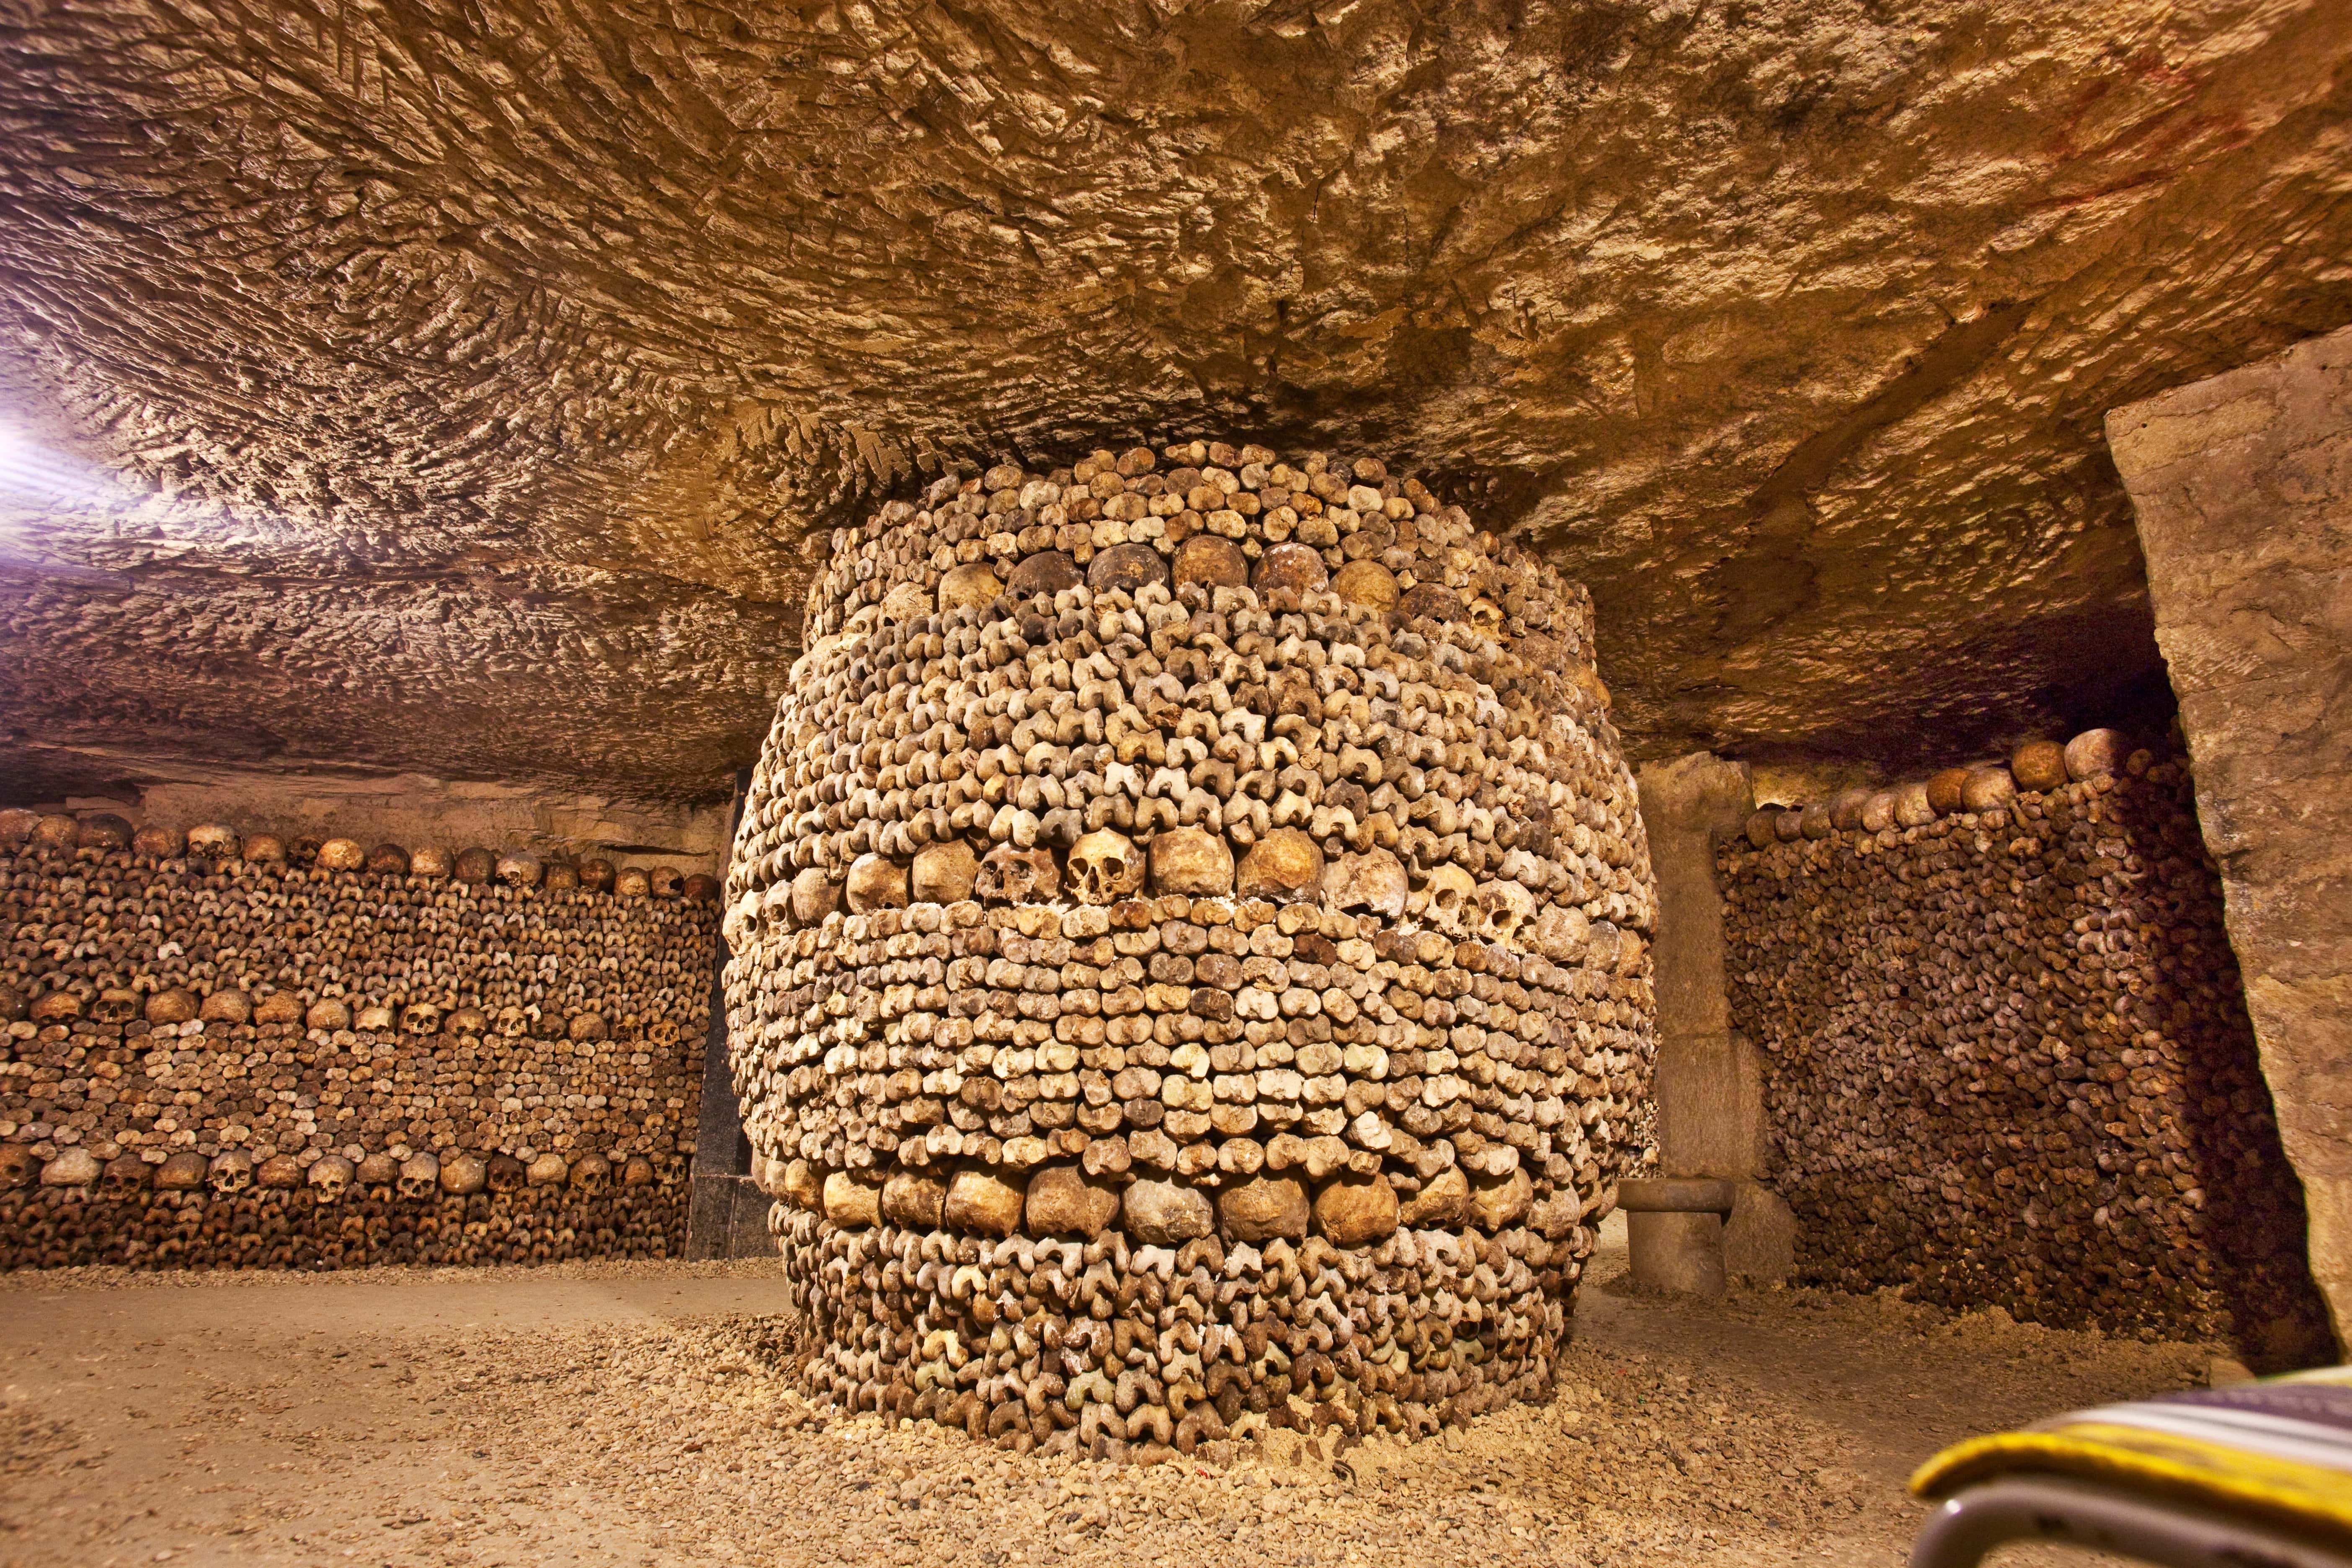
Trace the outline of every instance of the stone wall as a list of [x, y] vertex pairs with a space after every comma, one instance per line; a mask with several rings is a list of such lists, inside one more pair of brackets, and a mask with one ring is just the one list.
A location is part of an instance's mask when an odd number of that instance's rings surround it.
[[1192, 1448], [1270, 1424], [1407, 1430], [1545, 1389], [1571, 1290], [1628, 1152], [1622, 1131], [1644, 1100], [1653, 1055], [1647, 940], [1654, 907], [1645, 845], [1592, 658], [1582, 594], [1382, 466], [1196, 443], [942, 483], [841, 535], [808, 611], [812, 637], [753, 779], [730, 876], [728, 994], [736, 1079], [787, 1264], [823, 1339], [812, 1382], [843, 1405], [938, 1417], [1011, 1446], [1111, 1456]]
[[2252, 1363], [2269, 1368], [2327, 1359], [2326, 1324], [2304, 1263], [2302, 1196], [2281, 1152], [2184, 766], [2097, 731], [2066, 747], [2029, 745], [2010, 767], [1983, 766], [1827, 805], [1759, 813], [1721, 853], [1734, 1027], [1761, 1046], [1770, 1182], [1796, 1210], [1800, 1275], [1851, 1290], [1893, 1286], [1956, 1310], [1996, 1303], [2024, 1321], [2177, 1336], [2232, 1335]]
[[338, 839], [309, 847], [217, 827], [131, 832], [119, 818], [0, 816], [0, 1268], [79, 1264], [345, 1267], [373, 1261], [506, 1261], [679, 1251], [717, 926], [714, 882], [470, 850], [456, 856]]
[[2312, 1268], [2330, 1301], [2340, 1343], [2352, 1332], [2352, 328], [2255, 364], [2114, 411], [2106, 424], [2116, 462], [2133, 498], [2157, 626], [2197, 773], [2200, 818], [2227, 892], [2229, 934], [2246, 974], [2247, 999], [2288, 1152], [2310, 1205]]

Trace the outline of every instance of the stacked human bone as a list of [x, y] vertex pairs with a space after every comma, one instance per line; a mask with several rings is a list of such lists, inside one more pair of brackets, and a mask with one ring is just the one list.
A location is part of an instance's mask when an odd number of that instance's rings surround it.
[[2185, 766], [2104, 731], [2020, 747], [2012, 759], [1814, 806], [1758, 813], [1746, 837], [1720, 847], [1733, 1025], [1761, 1047], [1774, 1186], [1797, 1212], [1801, 1272], [1852, 1290], [1907, 1284], [1920, 1298], [1957, 1309], [1990, 1305], [2053, 1325], [2204, 1336], [2229, 1331], [2265, 1363], [2326, 1331], [2302, 1258], [2302, 1200], [2280, 1146]]
[[1648, 853], [1592, 662], [1587, 597], [1383, 466], [1195, 443], [1094, 455], [1064, 469], [947, 479], [842, 533], [809, 605], [809, 637], [752, 781], [729, 878], [727, 994], [736, 1083], [787, 1268], [820, 1333], [814, 1389], [848, 1406], [955, 1424], [1009, 1447], [1150, 1458], [1277, 1424], [1409, 1430], [1546, 1388], [1568, 1298], [1628, 1152], [1621, 1131], [1645, 1096], [1653, 1052]]
[[0, 1268], [83, 1264], [346, 1267], [378, 1261], [505, 1261], [679, 1251], [718, 922], [714, 879], [604, 863], [549, 864], [528, 853], [300, 843], [207, 825], [183, 834], [119, 819], [0, 812]]

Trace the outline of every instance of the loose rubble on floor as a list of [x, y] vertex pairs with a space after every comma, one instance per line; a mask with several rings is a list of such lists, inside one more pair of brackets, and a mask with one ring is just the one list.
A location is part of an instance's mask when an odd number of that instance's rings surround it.
[[[923, 1563], [929, 1567], [1201, 1561], [1293, 1565], [1415, 1560], [1575, 1564], [1899, 1561], [1919, 1517], [1899, 1489], [1910, 1465], [1952, 1437], [2074, 1405], [2202, 1381], [2215, 1351], [2016, 1325], [1998, 1311], [1957, 1318], [1911, 1301], [1799, 1291], [1745, 1293], [1713, 1306], [1629, 1293], [1621, 1279], [1585, 1291], [1552, 1401], [1493, 1412], [1418, 1443], [1280, 1432], [1154, 1466], [1118, 1466], [1000, 1451], [944, 1428], [828, 1413], [802, 1397], [795, 1372], [808, 1347], [792, 1320], [744, 1312], [691, 1316], [695, 1289], [763, 1289], [765, 1264], [573, 1266], [544, 1270], [373, 1270], [339, 1279], [216, 1275], [104, 1299], [121, 1324], [20, 1336], [0, 1353], [0, 1563], [95, 1568], [107, 1562], [471, 1563]], [[36, 1328], [100, 1300], [99, 1270], [8, 1280], [13, 1319]], [[631, 1303], [676, 1299], [669, 1316]]]

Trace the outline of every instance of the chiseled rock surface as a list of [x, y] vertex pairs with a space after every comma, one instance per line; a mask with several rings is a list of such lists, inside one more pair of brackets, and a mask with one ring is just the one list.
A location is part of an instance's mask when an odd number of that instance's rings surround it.
[[1952, 8], [1770, 0], [1739, 9], [1283, 2], [1236, 9], [1003, 3], [679, 15], [483, 5], [464, 25], [392, 10], [319, 27], [279, 0], [159, 9], [104, 1], [29, 11], [9, 26], [0, 137], [0, 414], [12, 432], [0, 504], [13, 543], [0, 568], [0, 704], [28, 738], [221, 755], [393, 761], [452, 776], [584, 779], [705, 797], [756, 751], [815, 553], [803, 541], [950, 456], [974, 459], [1219, 431], [1381, 453], [1465, 490], [1496, 526], [1520, 521], [1597, 595], [1623, 729], [1644, 756], [1780, 742], [1916, 756], [2074, 711], [2103, 717], [2116, 689], [2157, 670], [2126, 508], [2098, 442], [2103, 411], [2341, 322], [2350, 13], [2324, 0]]
[[2352, 329], [2306, 342], [2272, 360], [2120, 409], [2108, 421], [2116, 462], [2136, 502], [2160, 644], [2170, 669], [2194, 765], [2200, 823], [2225, 884], [2228, 926], [2285, 1150], [2305, 1186], [2311, 1273], [2328, 1300], [2339, 1340], [2352, 1333]]

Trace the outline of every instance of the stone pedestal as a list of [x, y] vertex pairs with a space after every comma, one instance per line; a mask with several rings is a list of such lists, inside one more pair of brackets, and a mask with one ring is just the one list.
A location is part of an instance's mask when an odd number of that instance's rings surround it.
[[2116, 460], [2135, 503], [2156, 621], [2192, 759], [2202, 830], [2225, 883], [2228, 924], [2286, 1152], [2301, 1178], [2309, 1215], [2309, 1261], [2342, 1342], [2352, 1324], [2352, 329], [2304, 343], [2278, 357], [2115, 411], [2106, 425]]
[[772, 1223], [821, 1342], [810, 1380], [842, 1406], [936, 1418], [1006, 1446], [1116, 1458], [1285, 1426], [1424, 1431], [1444, 1416], [1545, 1394], [1601, 1195], [1615, 1185], [1652, 1068], [1649, 858], [1591, 657], [1589, 602], [1580, 591], [1382, 467], [1201, 444], [940, 482], [837, 537], [808, 609], [809, 637], [751, 786], [729, 883], [727, 1003], [754, 1172], [782, 1198]]

